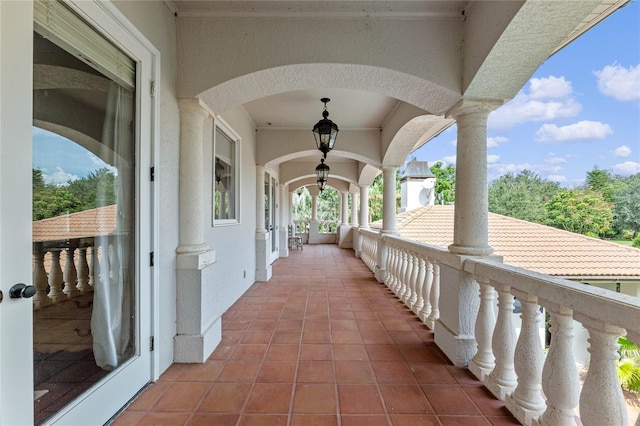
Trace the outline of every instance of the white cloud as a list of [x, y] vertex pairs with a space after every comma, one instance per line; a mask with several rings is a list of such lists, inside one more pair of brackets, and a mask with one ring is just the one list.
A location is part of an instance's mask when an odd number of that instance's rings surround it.
[[627, 146], [626, 145], [622, 145], [614, 150], [613, 152], [615, 156], [624, 158], [629, 156], [631, 154], [632, 150]]
[[487, 163], [490, 164], [496, 163], [499, 161], [500, 157], [499, 155], [488, 155], [487, 158]]
[[544, 160], [546, 163], [553, 164], [562, 164], [567, 162], [566, 158], [556, 156], [556, 154], [552, 152], [549, 152]]
[[629, 176], [640, 172], [640, 163], [635, 162], [631, 161], [626, 162], [614, 165], [612, 168], [615, 174], [623, 175], [624, 176]]
[[569, 142], [577, 140], [594, 139], [602, 139], [611, 134], [612, 130], [609, 125], [600, 122], [584, 120], [573, 124], [565, 126], [558, 126], [554, 124], [545, 124], [540, 127], [536, 133], [536, 141], [544, 143], [558, 143]]
[[530, 97], [533, 99], [556, 98], [561, 98], [569, 96], [572, 92], [572, 84], [563, 77], [550, 76], [545, 78], [532, 78], [530, 81]]
[[441, 161], [446, 165], [449, 164], [455, 165], [456, 163], [456, 155], [450, 155], [452, 156], [447, 156], [443, 157]]
[[550, 180], [559, 183], [565, 182], [567, 179], [565, 176], [561, 175], [549, 175], [548, 178]]
[[636, 101], [640, 100], [640, 64], [634, 67], [626, 68], [616, 63], [612, 65], [607, 65], [602, 70], [593, 72], [598, 79], [598, 89], [603, 94], [614, 98], [620, 101]]
[[53, 184], [59, 186], [64, 185], [68, 183], [68, 181], [73, 181], [78, 179], [78, 176], [65, 172], [61, 167], [56, 167], [56, 169], [52, 174], [47, 173], [47, 170], [43, 170], [43, 178], [46, 183]]
[[487, 147], [490, 148], [494, 148], [498, 146], [500, 144], [508, 142], [509, 140], [508, 138], [501, 136], [498, 136], [494, 137], [488, 137], [487, 140]]
[[106, 163], [101, 159], [92, 153], [88, 152], [87, 151], [87, 156], [91, 162], [99, 168], [106, 168], [110, 171], [116, 175], [117, 175], [117, 168], [110, 165]]
[[450, 141], [450, 144], [455, 147], [457, 146], [457, 139], [454, 139]]
[[509, 128], [515, 125], [527, 122], [551, 121], [560, 118], [566, 118], [575, 117], [581, 110], [583, 106], [572, 97], [573, 90], [570, 82], [563, 77], [551, 77], [530, 80], [529, 86], [521, 91], [509, 102], [492, 112], [489, 116], [489, 127], [502, 129]]

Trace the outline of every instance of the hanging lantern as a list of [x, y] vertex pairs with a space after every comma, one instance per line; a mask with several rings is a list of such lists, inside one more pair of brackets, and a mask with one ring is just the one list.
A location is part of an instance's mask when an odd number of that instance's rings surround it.
[[339, 130], [337, 125], [328, 118], [329, 113], [327, 110], [326, 104], [331, 100], [328, 98], [322, 98], [321, 100], [324, 104], [323, 119], [317, 122], [312, 129], [317, 147], [323, 154], [325, 159], [327, 154], [327, 153], [333, 149], [337, 136]]

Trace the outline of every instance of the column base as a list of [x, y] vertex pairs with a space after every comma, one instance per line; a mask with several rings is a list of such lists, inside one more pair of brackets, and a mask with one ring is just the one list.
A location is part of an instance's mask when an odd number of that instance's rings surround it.
[[442, 321], [437, 320], [435, 324], [434, 336], [434, 340], [436, 344], [445, 354], [454, 365], [460, 367], [467, 367], [470, 361], [475, 354], [477, 349], [477, 344], [473, 336], [461, 336], [446, 327]]
[[469, 363], [468, 368], [477, 379], [483, 382], [484, 382], [486, 377], [490, 374], [494, 367], [484, 367], [474, 362], [473, 358]]
[[505, 401], [508, 395], [512, 393], [516, 386], [517, 382], [510, 384], [501, 384], [495, 381], [491, 375], [488, 375], [484, 381], [485, 387], [497, 398], [503, 401]]
[[179, 363], [201, 363], [205, 362], [221, 341], [221, 334], [222, 324], [221, 317], [218, 317], [208, 329], [201, 334], [187, 334], [177, 335], [174, 340], [174, 362]]
[[464, 246], [452, 244], [448, 246], [448, 250], [452, 253], [461, 255], [478, 256], [485, 256], [489, 255], [493, 253], [493, 248], [488, 246]]
[[507, 408], [513, 415], [518, 421], [524, 425], [533, 425], [535, 420], [537, 420], [544, 412], [546, 408], [546, 404], [542, 406], [537, 409], [526, 408], [516, 403], [516, 399], [511, 394], [506, 398], [505, 404]]
[[380, 268], [377, 266], [376, 265], [374, 275], [376, 279], [379, 283], [384, 283], [386, 278], [386, 269]]
[[270, 262], [270, 242], [267, 233], [257, 232], [256, 235], [256, 281], [264, 282], [269, 281], [272, 275], [272, 268]]

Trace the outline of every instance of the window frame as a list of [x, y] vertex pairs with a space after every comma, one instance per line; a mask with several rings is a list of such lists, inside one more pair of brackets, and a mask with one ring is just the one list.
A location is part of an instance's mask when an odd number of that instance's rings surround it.
[[[241, 222], [241, 199], [240, 195], [241, 181], [242, 174], [240, 173], [241, 161], [241, 152], [242, 138], [234, 130], [230, 125], [219, 116], [215, 116], [213, 120], [212, 151], [212, 170], [211, 175], [212, 189], [211, 212], [212, 222], [212, 227], [239, 225]], [[216, 196], [218, 191], [215, 179], [215, 171], [217, 154], [216, 150], [218, 142], [217, 139], [217, 131], [223, 133], [234, 145], [232, 149], [234, 153], [233, 165], [234, 191], [234, 200], [235, 214], [233, 218], [220, 219], [216, 218]]]

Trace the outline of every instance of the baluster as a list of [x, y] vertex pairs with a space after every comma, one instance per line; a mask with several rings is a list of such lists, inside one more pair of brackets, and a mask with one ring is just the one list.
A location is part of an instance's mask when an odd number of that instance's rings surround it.
[[424, 305], [424, 297], [423, 290], [425, 278], [425, 260], [421, 255], [417, 260], [417, 274], [415, 282], [415, 289], [416, 299], [412, 306], [412, 312], [418, 317]]
[[413, 252], [411, 253], [412, 261], [412, 272], [410, 281], [411, 287], [411, 293], [408, 299], [407, 303], [409, 308], [415, 313], [415, 306], [417, 302], [418, 296], [418, 286], [419, 264], [419, 259], [417, 253]]
[[92, 247], [90, 267], [91, 270], [90, 275], [90, 279], [89, 283], [92, 290], [94, 289], [96, 284], [100, 279], [100, 265], [99, 252], [100, 252], [98, 243], [94, 242], [94, 246]]
[[390, 289], [395, 295], [397, 292], [397, 286], [399, 281], [398, 278], [399, 274], [400, 254], [399, 250], [397, 246], [393, 246], [393, 254], [392, 277]]
[[434, 270], [432, 262], [428, 258], [424, 260], [425, 273], [423, 282], [422, 287], [422, 293], [423, 305], [418, 314], [418, 315], [422, 322], [426, 324], [429, 316], [431, 312], [431, 294], [434, 276], [433, 272]]
[[516, 341], [516, 334], [513, 322], [513, 314], [514, 298], [510, 291], [510, 287], [507, 286], [497, 287], [498, 295], [498, 315], [492, 341], [492, 348], [495, 359], [495, 367], [485, 381], [487, 388], [499, 399], [504, 401], [507, 395], [512, 392], [517, 383], [513, 360]]
[[384, 281], [385, 285], [391, 290], [392, 289], [394, 274], [393, 268], [394, 256], [394, 247], [388, 244], [387, 245], [386, 271], [386, 275]]
[[407, 255], [408, 267], [406, 275], [406, 290], [404, 294], [402, 299], [405, 305], [409, 307], [410, 305], [410, 301], [413, 296], [414, 290], [413, 286], [415, 285], [413, 280], [415, 267], [414, 259], [415, 260], [413, 252], [407, 249]]
[[51, 263], [48, 280], [49, 286], [49, 297], [54, 304], [66, 299], [67, 295], [62, 292], [62, 288], [64, 283], [62, 270], [60, 264], [60, 255], [61, 249], [50, 249], [51, 259]]
[[615, 425], [624, 425], [628, 424], [626, 405], [616, 370], [616, 362], [619, 357], [618, 350], [618, 338], [625, 333], [624, 329], [610, 325], [589, 321], [583, 323], [589, 332], [589, 343], [590, 363], [579, 400], [579, 409], [582, 422], [584, 426]]
[[564, 426], [575, 425], [575, 408], [578, 403], [580, 385], [572, 348], [573, 340], [573, 327], [572, 310], [549, 303], [548, 309], [550, 313], [551, 335], [551, 342], [542, 373], [542, 387], [546, 400], [546, 410], [538, 421], [542, 425]]
[[520, 298], [522, 308], [522, 324], [519, 337], [516, 345], [514, 362], [518, 385], [511, 396], [507, 400], [507, 406], [514, 415], [524, 424], [531, 424], [532, 420], [538, 418], [544, 411], [545, 405], [542, 395], [541, 381], [543, 361], [543, 355], [539, 330], [539, 320], [540, 314], [536, 296], [526, 295]]
[[433, 268], [433, 279], [431, 287], [430, 298], [431, 311], [425, 323], [430, 330], [434, 330], [435, 324], [439, 317], [439, 304], [440, 282], [440, 267], [436, 262], [432, 262]]
[[401, 249], [402, 253], [402, 269], [400, 277], [400, 284], [401, 284], [398, 295], [397, 295], [399, 299], [403, 300], [404, 295], [408, 292], [408, 275], [410, 272], [409, 258], [408, 249]]
[[492, 338], [496, 321], [494, 308], [495, 304], [495, 292], [493, 287], [487, 283], [478, 281], [480, 289], [480, 304], [477, 319], [475, 325], [475, 336], [477, 344], [477, 351], [475, 355], [469, 363], [469, 369], [479, 380], [484, 381], [487, 375], [492, 371], [495, 366], [495, 360], [492, 348]]
[[81, 294], [76, 286], [77, 284], [77, 271], [74, 259], [75, 249], [74, 245], [65, 250], [66, 255], [65, 260], [65, 266], [63, 275], [63, 279], [65, 284], [63, 292], [70, 298], [76, 297]]
[[79, 291], [83, 294], [87, 293], [89, 290], [89, 267], [86, 256], [87, 252], [87, 247], [80, 247], [78, 253], [78, 265], [77, 272], [78, 276], [77, 287]]
[[33, 283], [36, 288], [36, 293], [33, 298], [34, 308], [37, 309], [52, 304], [47, 294], [48, 288], [48, 280], [46, 271], [44, 265], [44, 257], [46, 253], [42, 246], [42, 243], [34, 243], [33, 264], [33, 270], [32, 274]]
[[404, 290], [404, 277], [406, 269], [406, 253], [403, 248], [399, 248], [399, 264], [396, 289], [395, 293], [400, 299]]

